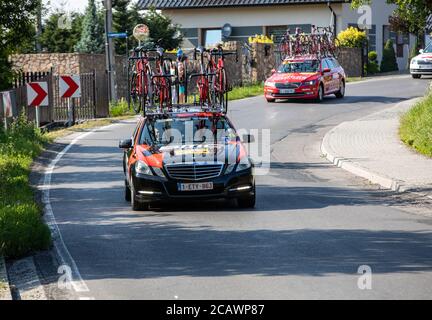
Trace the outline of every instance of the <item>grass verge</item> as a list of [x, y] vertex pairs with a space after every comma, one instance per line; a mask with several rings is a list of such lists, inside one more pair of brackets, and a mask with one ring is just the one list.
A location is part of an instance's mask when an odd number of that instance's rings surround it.
[[432, 91], [426, 97], [417, 103], [412, 109], [402, 116], [400, 128], [399, 132], [401, 140], [406, 144], [416, 150], [420, 153], [427, 156], [432, 157]]
[[20, 257], [32, 251], [46, 249], [50, 246], [51, 240], [50, 230], [42, 220], [42, 210], [35, 201], [33, 191], [29, 185], [30, 166], [34, 158], [38, 156], [47, 140], [33, 124], [27, 121], [23, 114], [11, 126], [7, 132], [0, 127], [0, 255], [11, 258]]
[[263, 83], [255, 83], [257, 84], [253, 84], [242, 86], [243, 87], [237, 86], [232, 88], [234, 89], [228, 93], [228, 97], [229, 101], [237, 100], [246, 98], [250, 97], [259, 96], [264, 94], [264, 90]]

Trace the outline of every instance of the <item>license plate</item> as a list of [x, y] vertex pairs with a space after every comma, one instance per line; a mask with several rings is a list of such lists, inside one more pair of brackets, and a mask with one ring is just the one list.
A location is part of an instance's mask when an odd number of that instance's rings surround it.
[[295, 93], [295, 89], [281, 89], [280, 92], [282, 94], [290, 94]]
[[432, 69], [432, 65], [419, 65], [419, 69]]
[[208, 182], [204, 183], [179, 183], [178, 186], [178, 190], [181, 191], [196, 191], [209, 190], [213, 190], [213, 183], [211, 182]]

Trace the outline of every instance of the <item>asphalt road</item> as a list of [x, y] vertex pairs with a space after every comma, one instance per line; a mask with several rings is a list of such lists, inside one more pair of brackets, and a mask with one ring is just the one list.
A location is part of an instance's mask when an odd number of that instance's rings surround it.
[[[326, 132], [341, 122], [358, 118], [393, 105], [400, 101], [422, 95], [430, 80], [414, 80], [406, 76], [394, 76], [387, 79], [348, 84], [346, 98], [341, 100], [330, 97], [321, 104], [306, 102], [283, 102], [268, 105], [261, 96], [232, 103], [229, 114], [237, 128], [271, 128], [272, 161], [270, 174], [257, 177], [257, 205], [255, 210], [241, 210], [216, 202], [156, 208], [149, 212], [133, 212], [123, 198], [123, 177], [118, 139], [130, 137], [134, 122], [123, 122], [91, 134], [76, 143], [57, 164], [52, 176], [51, 205], [64, 241], [89, 291], [84, 296], [100, 299], [262, 299], [432, 298], [432, 218], [410, 214], [393, 205], [391, 197], [340, 169], [332, 167], [320, 156], [319, 143]], [[366, 264], [372, 268], [372, 290], [358, 289], [358, 267]]]

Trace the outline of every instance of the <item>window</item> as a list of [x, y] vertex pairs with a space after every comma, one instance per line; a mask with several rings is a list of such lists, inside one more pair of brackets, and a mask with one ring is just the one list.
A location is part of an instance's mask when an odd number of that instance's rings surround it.
[[221, 29], [210, 29], [204, 31], [204, 43], [205, 47], [206, 47], [217, 44], [221, 42], [222, 42], [222, 33]]

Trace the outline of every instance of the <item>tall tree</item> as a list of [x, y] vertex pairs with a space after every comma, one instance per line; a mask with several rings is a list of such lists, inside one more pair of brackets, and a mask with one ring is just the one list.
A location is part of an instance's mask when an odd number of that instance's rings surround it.
[[0, 3], [0, 89], [7, 89], [11, 84], [13, 74], [8, 59], [8, 55], [19, 51], [23, 43], [29, 44], [34, 39], [35, 29], [35, 15], [39, 0], [22, 0], [18, 1], [14, 0], [1, 0]]
[[102, 17], [95, 4], [95, 0], [88, 0], [88, 3], [83, 20], [82, 28], [82, 32], [80, 40], [75, 48], [77, 52], [88, 53], [104, 53], [104, 28], [103, 24]]
[[147, 25], [149, 29], [150, 33], [150, 37], [154, 42], [158, 44], [165, 49], [170, 50], [177, 48], [181, 44], [183, 37], [180, 31], [179, 25], [173, 24], [171, 19], [159, 12], [152, 6], [145, 14], [143, 19], [143, 23]]
[[[129, 3], [130, 5], [130, 0], [113, 0], [113, 30], [116, 32], [127, 32], [130, 36], [133, 28], [131, 25]], [[115, 39], [115, 50], [117, 54], [124, 54], [126, 48], [125, 39]]]
[[43, 51], [65, 53], [74, 52], [76, 46], [80, 39], [83, 19], [83, 15], [79, 13], [75, 12], [68, 15], [60, 10], [51, 14], [44, 24], [42, 33], [40, 37], [40, 41]]
[[[387, 3], [397, 5], [397, 7], [393, 14], [393, 21], [392, 26], [395, 31], [404, 31], [407, 30], [412, 33], [417, 34], [423, 34], [426, 24], [426, 19], [432, 12], [432, 0], [387, 0]], [[362, 5], [372, 3], [373, 0], [352, 0], [352, 8], [357, 8]], [[398, 27], [402, 27], [404, 29], [398, 30]]]

